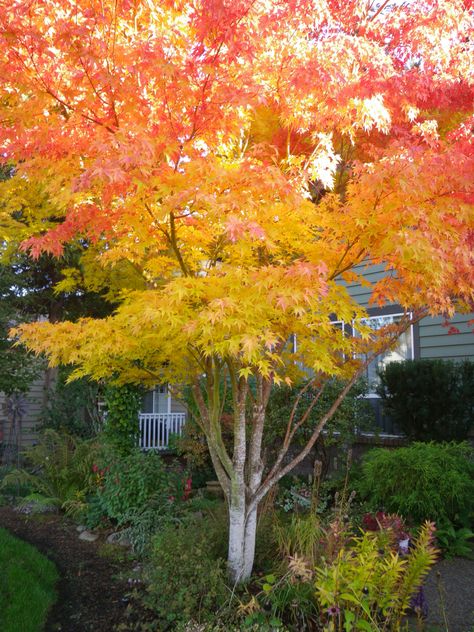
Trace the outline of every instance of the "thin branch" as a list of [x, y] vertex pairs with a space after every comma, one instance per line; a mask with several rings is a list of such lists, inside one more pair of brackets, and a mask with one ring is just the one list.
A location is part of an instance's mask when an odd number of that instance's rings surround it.
[[261, 500], [276, 482], [289, 472], [308, 455], [319, 437], [322, 430], [335, 413], [351, 388], [364, 372], [369, 364], [382, 352], [390, 347], [409, 326], [414, 324], [427, 315], [428, 311], [425, 307], [413, 311], [411, 315], [407, 312], [402, 319], [401, 324], [387, 339], [384, 344], [374, 350], [361, 365], [344, 387], [339, 395], [318, 423], [304, 448], [285, 466], [279, 470], [274, 466], [251, 500], [248, 509], [249, 512], [258, 505]]
[[384, 0], [378, 9], [373, 16], [370, 17], [368, 21], [373, 21], [383, 10], [388, 4], [391, 1], [389, 0]]
[[190, 273], [185, 263], [178, 245], [177, 242], [177, 235], [176, 231], [175, 220], [173, 212], [170, 212], [169, 216], [170, 220], [170, 236], [169, 234], [170, 243], [174, 251], [181, 269], [184, 275], [189, 277]]

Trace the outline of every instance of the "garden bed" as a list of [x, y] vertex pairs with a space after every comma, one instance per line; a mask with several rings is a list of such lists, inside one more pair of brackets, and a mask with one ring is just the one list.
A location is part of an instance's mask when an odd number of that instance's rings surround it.
[[[61, 576], [57, 585], [58, 599], [50, 613], [45, 631], [82, 632], [100, 630], [104, 632], [115, 632], [120, 624], [121, 630], [133, 629], [132, 619], [137, 616], [142, 608], [130, 608], [129, 604], [127, 576], [133, 565], [122, 548], [103, 544], [103, 540], [89, 542], [79, 541], [76, 526], [59, 515], [25, 516], [8, 507], [0, 507], [0, 525], [16, 536], [30, 543], [55, 563]], [[427, 579], [425, 592], [429, 604], [428, 631], [445, 632], [444, 617], [440, 603], [439, 590], [442, 594], [450, 632], [472, 632], [474, 628], [474, 560], [456, 559], [439, 561]]]

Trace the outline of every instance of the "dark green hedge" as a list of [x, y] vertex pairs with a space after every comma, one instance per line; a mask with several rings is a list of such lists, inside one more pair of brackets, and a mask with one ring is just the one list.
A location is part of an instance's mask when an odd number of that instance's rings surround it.
[[474, 423], [474, 363], [467, 361], [457, 362], [438, 360], [415, 360], [403, 362], [395, 362], [388, 365], [380, 373], [381, 383], [379, 392], [381, 396], [385, 414], [389, 415], [393, 422], [411, 439], [419, 441], [460, 441], [466, 439]]

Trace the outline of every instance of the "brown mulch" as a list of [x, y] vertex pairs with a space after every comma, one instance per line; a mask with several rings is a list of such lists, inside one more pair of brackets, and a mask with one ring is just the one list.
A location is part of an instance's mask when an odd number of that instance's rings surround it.
[[102, 544], [98, 541], [92, 543], [79, 540], [76, 526], [58, 515], [26, 516], [16, 512], [11, 507], [0, 507], [0, 525], [19, 538], [30, 543], [55, 563], [61, 576], [57, 586], [58, 599], [49, 616], [44, 632], [113, 632], [117, 625], [126, 621], [127, 593], [129, 589], [126, 578], [119, 578], [119, 574], [127, 572], [127, 565], [99, 554]]

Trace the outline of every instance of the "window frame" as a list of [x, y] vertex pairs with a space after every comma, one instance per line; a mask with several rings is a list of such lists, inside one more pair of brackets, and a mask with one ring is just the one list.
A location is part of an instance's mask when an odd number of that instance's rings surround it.
[[[396, 307], [400, 306], [394, 306], [394, 311], [389, 308], [385, 308], [382, 310], [368, 310], [368, 315], [361, 320], [365, 321], [383, 318], [401, 318], [407, 314], [412, 316], [412, 312], [396, 311]], [[415, 332], [415, 324], [411, 323], [409, 327], [410, 345], [410, 357], [404, 360], [414, 360], [416, 357]], [[380, 396], [374, 391], [369, 391], [365, 397], [367, 399], [380, 399]], [[375, 357], [374, 360], [366, 366], [366, 378], [368, 382], [368, 388], [370, 388], [370, 384], [368, 378], [368, 368], [376, 359]], [[351, 322], [352, 335], [355, 335], [356, 330], [354, 325], [357, 321], [353, 320]], [[373, 311], [381, 312], [379, 313], [370, 313]]]
[[[143, 401], [142, 399], [141, 412], [142, 414], [150, 414], [154, 415], [163, 414], [171, 414], [171, 394], [167, 384], [159, 384], [149, 391], [147, 392], [152, 394], [152, 411], [148, 413], [143, 412]], [[159, 399], [160, 395], [166, 395], [166, 412], [159, 412]]]

